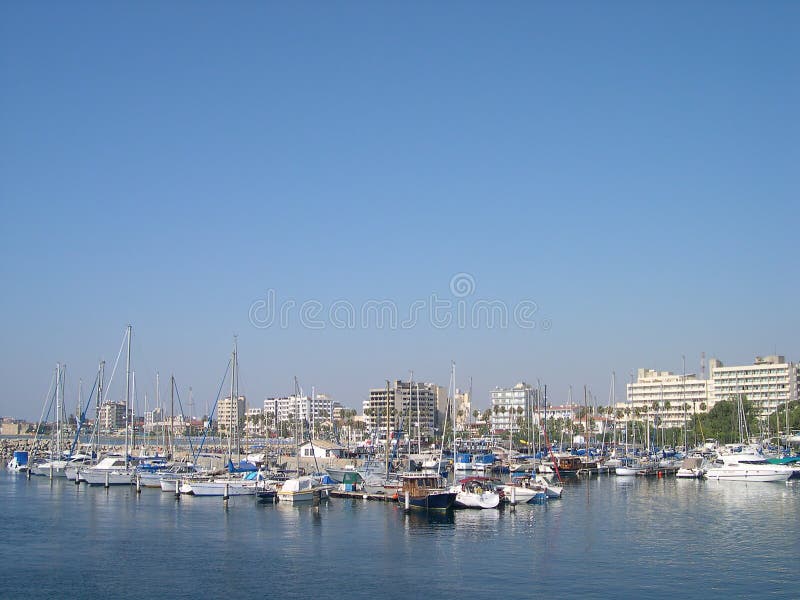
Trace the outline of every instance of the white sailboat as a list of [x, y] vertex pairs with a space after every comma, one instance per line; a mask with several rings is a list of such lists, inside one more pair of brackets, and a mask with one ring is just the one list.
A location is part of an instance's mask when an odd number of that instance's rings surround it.
[[51, 450], [49, 460], [44, 461], [30, 467], [31, 474], [41, 476], [49, 476], [50, 478], [66, 476], [65, 471], [68, 461], [62, 454], [62, 405], [64, 397], [64, 382], [65, 370], [59, 362], [56, 369], [55, 406], [56, 404], [55, 437], [51, 441]]
[[125, 434], [124, 453], [123, 457], [115, 456], [108, 456], [92, 467], [80, 469], [78, 476], [87, 483], [91, 485], [129, 485], [134, 482], [135, 468], [130, 462], [128, 436], [131, 425], [129, 421], [131, 398], [131, 348], [132, 326], [128, 325], [126, 329], [126, 341], [127, 345], [126, 362], [125, 409]]

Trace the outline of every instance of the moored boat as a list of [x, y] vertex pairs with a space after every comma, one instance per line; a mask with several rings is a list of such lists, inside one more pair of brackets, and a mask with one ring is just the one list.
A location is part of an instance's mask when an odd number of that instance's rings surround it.
[[443, 511], [453, 507], [457, 494], [451, 491], [444, 485], [441, 477], [437, 474], [423, 473], [405, 473], [400, 475], [402, 486], [398, 493], [398, 502], [407, 503], [408, 508]]
[[792, 476], [792, 469], [785, 465], [768, 463], [765, 457], [753, 450], [745, 449], [740, 452], [720, 453], [712, 465], [705, 473], [705, 478], [721, 481], [779, 482], [787, 481]]
[[7, 469], [14, 472], [25, 472], [29, 469], [28, 463], [29, 455], [27, 451], [18, 450], [13, 452], [12, 458], [8, 462], [6, 466]]
[[498, 507], [502, 499], [503, 494], [501, 490], [497, 488], [491, 479], [484, 477], [469, 477], [462, 480], [450, 487], [450, 491], [455, 491], [457, 495], [454, 502], [454, 506], [464, 508], [473, 508], [486, 509]]

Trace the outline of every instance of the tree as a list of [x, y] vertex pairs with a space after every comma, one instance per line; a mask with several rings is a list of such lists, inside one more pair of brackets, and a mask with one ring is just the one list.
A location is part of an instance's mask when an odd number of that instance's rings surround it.
[[[723, 443], [731, 443], [740, 441], [738, 411], [738, 401], [724, 400], [719, 402], [707, 413], [698, 415], [699, 422], [705, 435], [716, 439]], [[756, 412], [752, 403], [743, 398], [743, 409], [748, 430], [755, 431], [757, 425]]]

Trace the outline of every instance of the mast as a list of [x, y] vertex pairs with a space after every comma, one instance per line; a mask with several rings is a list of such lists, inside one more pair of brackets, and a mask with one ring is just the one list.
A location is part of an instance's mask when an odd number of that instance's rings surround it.
[[55, 454], [51, 449], [51, 460], [57, 460], [61, 451], [61, 429], [60, 425], [61, 421], [61, 414], [62, 410], [61, 405], [63, 398], [63, 381], [61, 364], [57, 362], [56, 385], [56, 427]]
[[132, 400], [131, 417], [131, 446], [132, 450], [135, 450], [135, 415], [136, 395], [135, 372], [134, 370], [131, 374], [132, 382], [132, 389], [131, 394], [133, 401]]
[[131, 335], [132, 327], [129, 323], [127, 327], [127, 345], [126, 368], [126, 381], [125, 404], [125, 462], [126, 470], [128, 467], [128, 434], [129, 418], [128, 420], [130, 401], [130, 394], [131, 376], [130, 372], [131, 346]]
[[389, 398], [390, 388], [390, 384], [389, 380], [386, 380], [386, 433], [385, 456], [385, 469], [386, 477], [388, 480], [389, 472], [389, 459], [390, 427], [389, 417], [390, 405]]
[[156, 374], [156, 406], [159, 411], [159, 414], [161, 422], [162, 446], [167, 453], [166, 433], [166, 429], [164, 425], [164, 417], [163, 410], [160, 403], [160, 375], [158, 371]]
[[688, 455], [688, 440], [687, 420], [686, 385], [685, 358], [685, 355], [682, 355], [682, 400], [684, 416], [684, 453]]
[[228, 457], [230, 461], [232, 458], [232, 447], [233, 425], [233, 413], [235, 398], [234, 394], [235, 390], [236, 352], [236, 336], [234, 336], [234, 345], [231, 362], [231, 380], [230, 397], [228, 427]]
[[454, 471], [455, 469], [455, 464], [457, 448], [456, 447], [457, 414], [456, 405], [456, 394], [455, 371], [455, 362], [451, 360], [451, 376], [452, 398], [453, 439], [453, 457]]
[[105, 361], [101, 360], [99, 366], [99, 373], [98, 392], [96, 400], [96, 405], [94, 431], [92, 438], [92, 445], [91, 450], [93, 456], [96, 444], [100, 429], [100, 413], [103, 400], [104, 386], [104, 373]]
[[175, 385], [174, 374], [171, 374], [170, 383], [171, 416], [170, 423], [170, 435], [169, 456], [170, 460], [174, 460], [175, 451], [174, 420], [174, 393]]

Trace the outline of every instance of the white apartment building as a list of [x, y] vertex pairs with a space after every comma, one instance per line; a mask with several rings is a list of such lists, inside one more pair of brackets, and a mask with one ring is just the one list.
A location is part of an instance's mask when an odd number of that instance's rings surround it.
[[266, 430], [265, 421], [265, 413], [263, 408], [259, 407], [247, 408], [245, 414], [245, 432], [247, 436], [258, 437], [264, 437]]
[[325, 394], [319, 393], [311, 396], [301, 395], [293, 395], [276, 398], [269, 398], [264, 401], [263, 413], [271, 418], [267, 419], [272, 423], [290, 423], [303, 422], [305, 426], [313, 428], [318, 423], [331, 420], [337, 409], [341, 408], [339, 404]]
[[244, 396], [238, 396], [233, 403], [230, 396], [218, 401], [217, 408], [217, 423], [220, 433], [229, 433], [232, 425], [237, 430], [243, 426], [244, 422], [246, 400]]
[[496, 431], [518, 430], [518, 419], [530, 419], [536, 411], [537, 390], [525, 382], [521, 382], [510, 388], [496, 388], [491, 391], [491, 430]]
[[[697, 378], [695, 374], [677, 374], [670, 372], [639, 368], [636, 382], [627, 383], [627, 403], [617, 403], [614, 409], [624, 411], [623, 420], [656, 420], [659, 427], [666, 428], [683, 427], [685, 420], [690, 421], [693, 414], [710, 410], [715, 401], [709, 394], [709, 381]], [[635, 415], [638, 409], [639, 415]]]
[[712, 383], [710, 394], [714, 401], [737, 399], [740, 395], [753, 403], [760, 417], [766, 417], [780, 406], [798, 399], [798, 382], [800, 375], [797, 364], [787, 362], [784, 356], [773, 355], [764, 357], [757, 357], [752, 365], [725, 367], [719, 359], [711, 359], [709, 363], [710, 379]]
[[386, 430], [387, 398], [388, 393], [388, 410], [390, 414], [390, 427], [395, 430], [401, 427], [406, 436], [415, 437], [419, 434], [424, 437], [432, 436], [442, 422], [447, 406], [447, 389], [432, 383], [402, 381], [397, 379], [392, 386], [371, 389], [368, 397], [363, 403], [364, 420], [369, 433], [384, 434]]
[[576, 419], [581, 407], [576, 404], [567, 404], [565, 405], [551, 405], [538, 407], [534, 406], [533, 423], [538, 426], [545, 420], [545, 415], [548, 422], [552, 419], [559, 419], [572, 421]]
[[144, 413], [144, 430], [146, 433], [150, 433], [154, 431], [160, 431], [164, 420], [164, 409], [158, 407]]

